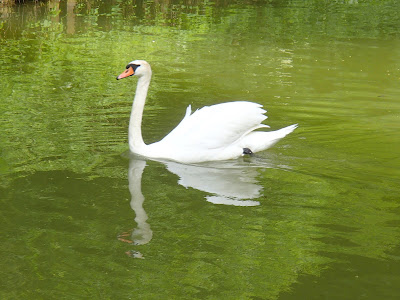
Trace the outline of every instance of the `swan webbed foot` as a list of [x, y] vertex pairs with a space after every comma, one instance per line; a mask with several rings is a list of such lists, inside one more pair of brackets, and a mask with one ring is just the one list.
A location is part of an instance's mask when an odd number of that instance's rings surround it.
[[252, 150], [248, 148], [243, 148], [243, 155], [247, 155], [245, 154], [252, 156], [253, 154]]

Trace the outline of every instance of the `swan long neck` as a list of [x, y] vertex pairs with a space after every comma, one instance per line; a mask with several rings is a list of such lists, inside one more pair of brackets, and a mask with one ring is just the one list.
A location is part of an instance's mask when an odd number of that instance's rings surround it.
[[140, 153], [146, 145], [143, 140], [141, 128], [143, 112], [148, 90], [151, 78], [151, 73], [142, 76], [138, 79], [136, 91], [133, 103], [132, 108], [129, 125], [128, 137], [130, 150], [136, 153]]

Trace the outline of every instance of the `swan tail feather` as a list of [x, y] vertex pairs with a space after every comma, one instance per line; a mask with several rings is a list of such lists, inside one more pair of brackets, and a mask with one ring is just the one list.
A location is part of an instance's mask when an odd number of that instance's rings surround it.
[[183, 119], [184, 119], [190, 116], [192, 111], [191, 106], [192, 105], [189, 105], [186, 110], [186, 111], [185, 115]]
[[284, 137], [295, 130], [298, 126], [298, 124], [294, 124], [289, 126], [288, 126], [278, 130], [274, 131], [277, 136], [277, 138], [282, 138]]
[[249, 148], [253, 153], [265, 150], [272, 146], [284, 137], [295, 130], [298, 126], [298, 124], [294, 124], [289, 126], [288, 126], [275, 131], [270, 131], [266, 132], [260, 131], [253, 131], [244, 137], [240, 143], [242, 148]]

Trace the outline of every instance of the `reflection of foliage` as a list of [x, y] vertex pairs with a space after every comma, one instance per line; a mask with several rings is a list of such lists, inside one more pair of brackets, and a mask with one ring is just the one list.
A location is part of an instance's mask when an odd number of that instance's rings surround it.
[[[67, 17], [76, 16], [76, 28], [97, 26], [101, 30], [110, 31], [120, 27], [143, 25], [154, 26], [165, 26], [194, 31], [198, 33], [218, 29], [231, 29], [245, 33], [248, 28], [258, 24], [262, 32], [251, 32], [257, 34], [269, 32], [274, 35], [285, 34], [287, 38], [297, 39], [310, 36], [314, 33], [325, 33], [331, 36], [348, 37], [365, 35], [369, 37], [383, 35], [397, 35], [400, 21], [397, 14], [399, 6], [398, 1], [355, 0], [341, 1], [292, 1], [288, 0], [254, 1], [204, 1], [133, 1], [79, 1], [72, 7], [70, 1], [62, 1], [58, 4], [54, 4], [50, 1], [48, 5], [42, 4], [11, 7], [3, 8], [5, 17], [2, 26], [5, 31], [12, 31], [11, 24], [15, 22], [14, 18], [21, 14], [25, 17], [18, 22], [23, 24], [32, 23], [38, 25], [35, 20], [45, 13], [55, 21], [59, 14], [65, 24]], [[44, 28], [50, 25], [49, 20], [41, 21], [40, 26]], [[81, 19], [85, 15], [85, 22]]]
[[[200, 192], [175, 185], [176, 176], [166, 171], [162, 163], [148, 162], [143, 181], [143, 192], [146, 198], [145, 205], [154, 234], [153, 240], [145, 247], [133, 248], [144, 252], [146, 259], [137, 264], [125, 260], [123, 253], [129, 248], [124, 244], [115, 242], [116, 233], [126, 229], [123, 224], [134, 224], [132, 212], [127, 207], [127, 196], [126, 178], [97, 177], [89, 181], [81, 178], [81, 174], [65, 171], [37, 172], [26, 177], [15, 180], [3, 195], [12, 201], [5, 201], [2, 206], [8, 217], [1, 220], [5, 241], [0, 247], [3, 257], [3, 282], [18, 282], [18, 291], [14, 285], [2, 286], [0, 292], [16, 293], [14, 297], [38, 295], [47, 298], [61, 294], [67, 289], [81, 297], [99, 292], [121, 299], [126, 292], [134, 292], [137, 298], [160, 298], [167, 292], [180, 298], [209, 295], [219, 298], [232, 299], [257, 297], [275, 299], [303, 274], [318, 276], [322, 269], [338, 261], [346, 264], [346, 258], [352, 256], [382, 259], [389, 257], [385, 252], [398, 243], [398, 229], [394, 226], [385, 226], [396, 218], [391, 209], [397, 208], [397, 203], [378, 201], [386, 187], [381, 185], [378, 193], [376, 182], [355, 182], [349, 174], [338, 180], [276, 169], [263, 170], [261, 174], [266, 192], [261, 206], [252, 208], [224, 207], [209, 204], [203, 200]], [[122, 173], [126, 172], [127, 161], [115, 158], [109, 162], [112, 167]], [[386, 197], [397, 197], [397, 193], [389, 192]]]
[[[349, 50], [357, 53], [360, 61], [373, 57], [371, 50], [358, 51], [365, 44], [346, 45], [347, 38], [391, 38], [399, 33], [399, 1], [78, 1], [73, 8], [68, 1], [1, 7], [0, 36], [0, 172], [3, 176], [0, 186], [6, 217], [2, 219], [6, 240], [1, 247], [8, 282], [23, 281], [14, 298], [30, 297], [33, 290], [40, 299], [52, 294], [57, 299], [69, 289], [79, 297], [107, 294], [124, 299], [127, 292], [146, 297], [148, 290], [163, 297], [167, 291], [207, 298], [221, 298], [218, 291], [230, 292], [231, 298], [276, 297], [302, 274], [318, 275], [323, 265], [336, 259], [334, 255], [351, 255], [375, 258], [388, 258], [386, 251], [398, 243], [398, 219], [395, 215], [398, 169], [378, 166], [380, 158], [372, 165], [359, 145], [377, 149], [377, 141], [392, 145], [398, 122], [381, 103], [367, 103], [363, 98], [333, 105], [327, 101], [357, 87], [358, 99], [365, 86], [358, 83], [357, 62], [345, 69]], [[146, 249], [146, 260], [133, 268], [141, 276], [133, 276], [122, 254], [119, 261], [115, 254], [126, 251], [125, 245], [115, 243], [115, 234], [126, 229], [109, 224], [128, 224], [133, 215], [119, 199], [128, 199], [126, 184], [126, 162], [117, 156], [126, 150], [126, 133], [131, 96], [127, 91], [132, 82], [116, 82], [114, 78], [130, 57], [144, 57], [153, 63], [154, 76], [145, 116], [144, 136], [157, 141], [181, 116], [175, 110], [180, 110], [194, 98], [198, 106], [245, 89], [244, 85], [237, 88], [243, 80], [231, 63], [241, 64], [254, 96], [263, 99], [269, 81], [276, 85], [278, 97], [304, 92], [301, 104], [291, 106], [292, 114], [314, 125], [308, 132], [302, 149], [287, 149], [287, 154], [302, 151], [303, 158], [310, 156], [307, 174], [276, 169], [261, 171], [261, 178], [265, 193], [261, 206], [250, 210], [239, 208], [221, 208], [205, 203], [196, 191], [175, 186], [177, 179], [161, 165], [150, 161], [143, 187], [148, 211], [155, 238]], [[362, 105], [380, 114], [374, 128], [385, 128], [386, 137], [380, 131], [360, 126], [361, 121], [354, 117]], [[310, 51], [312, 41], [326, 44], [317, 57], [321, 59], [317, 64]], [[345, 120], [359, 134], [349, 137], [342, 134]], [[309, 92], [322, 86], [327, 97], [318, 100], [311, 98], [322, 95]], [[396, 65], [399, 61], [385, 57], [380, 60], [384, 66]], [[301, 61], [301, 76], [294, 80], [296, 59]], [[393, 149], [384, 151], [385, 160], [395, 160]], [[343, 163], [348, 165], [347, 173], [338, 178]], [[334, 67], [341, 82], [331, 82]], [[332, 38], [346, 38], [342, 44], [333, 44]], [[360, 179], [362, 170], [371, 175]], [[389, 98], [385, 105], [396, 108]], [[369, 140], [361, 135], [368, 129]], [[350, 164], [349, 156], [358, 158]], [[213, 97], [203, 100], [205, 93]]]
[[[210, 2], [206, 1], [79, 1], [72, 8], [67, 1], [55, 2], [3, 7], [1, 11], [5, 17], [2, 22], [0, 54], [2, 58], [0, 87], [2, 100], [0, 108], [7, 120], [2, 127], [3, 155], [6, 162], [20, 162], [15, 165], [20, 170], [33, 167], [28, 162], [35, 162], [35, 169], [41, 170], [69, 168], [80, 172], [91, 170], [103, 160], [101, 153], [105, 151], [121, 151], [125, 149], [127, 117], [130, 105], [127, 101], [121, 104], [121, 97], [113, 92], [115, 83], [111, 79], [121, 65], [114, 65], [116, 61], [125, 63], [134, 51], [152, 61], [165, 61], [165, 68], [175, 67], [178, 78], [168, 78], [173, 84], [163, 84], [161, 80], [153, 83], [147, 113], [150, 119], [152, 110], [161, 108], [159, 104], [152, 102], [152, 95], [162, 91], [164, 95], [180, 96], [174, 91], [187, 92], [195, 90], [196, 79], [186, 78], [188, 85], [177, 88], [183, 81], [179, 74], [185, 72], [182, 63], [193, 42], [200, 41], [206, 51], [191, 58], [191, 62], [210, 57], [226, 45], [232, 46], [226, 54], [231, 57], [240, 56], [237, 46], [256, 39], [259, 47], [257, 54], [262, 62], [266, 47], [271, 48], [275, 43], [298, 42], [305, 38], [309, 41], [322, 35], [339, 37], [388, 36], [395, 34], [400, 26], [399, 20], [391, 15], [396, 13], [397, 2], [355, 1], [333, 1], [329, 2], [309, 1], [299, 6], [299, 1], [235, 1], [227, 4], [223, 1]], [[286, 85], [287, 70], [293, 65], [289, 52], [278, 48], [279, 56], [275, 63], [272, 56], [270, 64], [274, 67], [282, 86]], [[257, 61], [246, 70], [251, 74], [259, 72]], [[104, 65], [104, 57], [114, 58]], [[86, 156], [85, 163], [81, 163], [83, 152]]]

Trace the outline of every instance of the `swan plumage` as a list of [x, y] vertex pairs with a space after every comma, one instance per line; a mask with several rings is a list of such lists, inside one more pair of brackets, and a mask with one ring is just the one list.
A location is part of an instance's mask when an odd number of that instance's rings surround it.
[[132, 108], [129, 126], [129, 147], [131, 152], [150, 158], [171, 160], [186, 163], [194, 163], [207, 161], [224, 160], [237, 158], [243, 155], [243, 149], [250, 149], [252, 153], [263, 151], [297, 128], [297, 123], [275, 131], [254, 131], [257, 129], [270, 127], [262, 123], [267, 117], [266, 112], [260, 104], [244, 101], [237, 101], [218, 104], [201, 108], [192, 113], [190, 104], [182, 120], [171, 132], [158, 142], [147, 145], [142, 141], [141, 124], [144, 106], [152, 74], [150, 65], [144, 60], [134, 60], [128, 64], [125, 71], [116, 78], [120, 79], [134, 75], [139, 77]]

